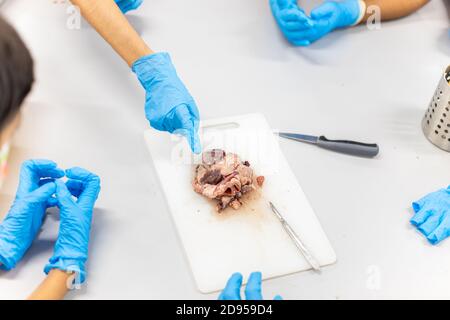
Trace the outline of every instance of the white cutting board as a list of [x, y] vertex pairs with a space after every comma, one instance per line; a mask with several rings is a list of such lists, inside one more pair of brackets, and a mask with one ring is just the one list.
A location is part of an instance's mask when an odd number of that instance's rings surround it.
[[270, 209], [268, 200], [272, 201], [297, 233], [322, 266], [336, 262], [336, 255], [309, 203], [281, 151], [277, 139], [262, 114], [250, 114], [241, 116], [203, 121], [200, 132], [203, 150], [218, 148], [238, 154], [242, 160], [248, 160], [257, 175], [265, 175], [265, 182], [259, 194], [255, 194], [252, 200], [240, 210], [236, 211], [229, 209], [220, 214], [216, 213], [211, 201], [194, 192], [191, 186], [193, 163], [200, 160], [194, 159], [184, 139], [149, 130], [145, 132], [145, 138], [177, 230], [199, 290], [205, 294], [223, 289], [227, 280], [233, 272], [241, 272], [245, 278], [253, 271], [261, 271], [264, 279], [276, 277], [309, 269], [309, 265], [299, 252]]

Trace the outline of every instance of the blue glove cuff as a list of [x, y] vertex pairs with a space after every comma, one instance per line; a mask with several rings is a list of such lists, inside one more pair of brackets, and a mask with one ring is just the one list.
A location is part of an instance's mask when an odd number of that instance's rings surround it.
[[132, 66], [132, 71], [137, 75], [139, 80], [144, 88], [148, 91], [149, 90], [160, 81], [165, 80], [174, 76], [178, 78], [176, 71], [169, 54], [166, 52], [159, 52], [144, 56], [135, 61]]
[[44, 268], [44, 273], [47, 274], [53, 269], [59, 269], [65, 271], [76, 272], [79, 276], [79, 284], [84, 283], [86, 276], [85, 263], [82, 261], [74, 259], [65, 259], [57, 257], [51, 257], [49, 262]]
[[359, 24], [363, 19], [366, 13], [367, 7], [366, 3], [365, 2], [361, 0], [357, 0], [358, 5], [359, 9], [359, 14], [356, 20], [351, 26], [355, 26]]
[[358, 0], [348, 0], [336, 3], [342, 8], [341, 19], [339, 19], [337, 28], [341, 28], [351, 26], [358, 24], [364, 16], [365, 6], [362, 9], [362, 1]]

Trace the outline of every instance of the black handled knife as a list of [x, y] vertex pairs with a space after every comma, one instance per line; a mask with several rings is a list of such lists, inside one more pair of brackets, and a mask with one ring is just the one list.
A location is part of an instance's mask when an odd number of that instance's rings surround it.
[[379, 151], [379, 146], [376, 144], [370, 144], [347, 140], [330, 140], [323, 136], [314, 136], [299, 134], [281, 132], [277, 134], [281, 137], [297, 141], [304, 142], [317, 145], [322, 148], [345, 154], [363, 157], [374, 157], [378, 155]]

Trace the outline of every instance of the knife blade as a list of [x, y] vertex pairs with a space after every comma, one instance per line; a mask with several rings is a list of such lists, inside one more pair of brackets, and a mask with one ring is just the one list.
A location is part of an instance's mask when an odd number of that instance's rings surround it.
[[363, 157], [375, 157], [379, 152], [379, 146], [376, 144], [371, 144], [359, 142], [348, 140], [330, 140], [323, 136], [315, 136], [292, 133], [280, 132], [279, 131], [278, 135], [284, 138], [316, 145], [321, 148], [345, 154]]
[[299, 134], [291, 133], [279, 132], [278, 135], [284, 138], [285, 138], [297, 141], [310, 143], [315, 144], [316, 144], [319, 138], [320, 137], [315, 136]]

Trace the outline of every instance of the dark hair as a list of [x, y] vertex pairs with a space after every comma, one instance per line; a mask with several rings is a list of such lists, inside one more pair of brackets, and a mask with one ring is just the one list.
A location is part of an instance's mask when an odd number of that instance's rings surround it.
[[0, 129], [3, 129], [6, 124], [17, 114], [24, 99], [30, 91], [34, 80], [33, 61], [30, 53], [23, 41], [13, 27], [9, 24], [0, 16]]

